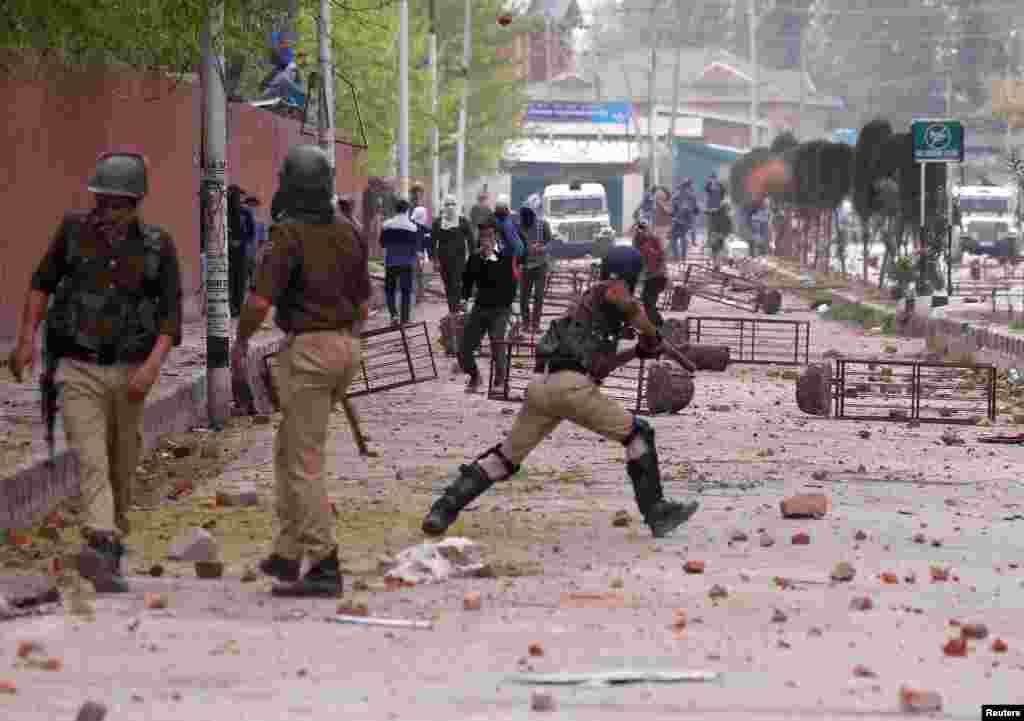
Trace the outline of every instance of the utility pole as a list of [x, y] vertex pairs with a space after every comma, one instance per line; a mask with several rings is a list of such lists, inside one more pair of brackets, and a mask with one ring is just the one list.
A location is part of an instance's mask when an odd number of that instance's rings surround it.
[[552, 19], [550, 13], [545, 13], [545, 77], [546, 93], [548, 101], [552, 101], [553, 97], [552, 76], [553, 76], [551, 51], [552, 47]]
[[799, 141], [805, 141], [804, 132], [805, 128], [804, 123], [804, 117], [806, 110], [806, 86], [807, 74], [806, 51], [806, 19], [801, 17], [799, 54], [800, 56], [800, 89], [799, 112], [797, 124], [797, 137]]
[[456, 176], [458, 201], [460, 209], [464, 206], [465, 178], [465, 153], [469, 91], [469, 81], [472, 45], [471, 44], [472, 20], [472, 0], [466, 0], [465, 5], [463, 51], [463, 86], [460, 106], [458, 135]]
[[[679, 113], [680, 95], [680, 86], [682, 51], [682, 37], [677, 35], [675, 63], [673, 73], [673, 89], [672, 112], [669, 125], [668, 140], [670, 155], [673, 159], [673, 185], [675, 185], [675, 150], [677, 117]], [[676, 32], [680, 33], [683, 26], [682, 19], [682, 0], [676, 0]], [[703, 3], [698, 3], [698, 8]]]
[[655, 127], [656, 115], [655, 101], [656, 93], [657, 48], [655, 18], [655, 12], [659, 3], [655, 1], [652, 5], [649, 24], [649, 40], [651, 47], [648, 100], [648, 123], [650, 154], [651, 176], [652, 187], [660, 184], [660, 177], [657, 156], [656, 140], [657, 136]]
[[332, 58], [331, 27], [331, 0], [320, 0], [319, 29], [319, 60], [322, 88], [318, 120], [319, 144], [326, 154], [331, 168], [331, 195], [336, 193], [335, 151], [336, 138], [335, 127], [335, 81]]
[[399, 50], [400, 76], [399, 162], [399, 180], [400, 192], [403, 196], [408, 197], [410, 180], [409, 175], [409, 7], [408, 0], [400, 0], [400, 46]]
[[441, 204], [439, 142], [438, 111], [439, 107], [439, 88], [438, 65], [436, 0], [430, 0], [429, 4], [430, 22], [428, 41], [428, 49], [431, 74], [431, 108], [432, 118], [431, 141], [431, 158], [432, 162], [431, 179], [431, 196], [432, 200], [431, 213], [438, 214]]
[[207, 397], [210, 428], [222, 429], [229, 417], [232, 394], [229, 345], [230, 325], [226, 188], [228, 180], [226, 154], [227, 133], [226, 122], [226, 100], [223, 82], [224, 59], [221, 47], [214, 47], [223, 38], [224, 10], [223, 0], [212, 0], [208, 6], [201, 33], [203, 107], [205, 132], [202, 141], [202, 171], [201, 186], [203, 214], [201, 220], [207, 241], [207, 271], [206, 286], [207, 308]]
[[759, 141], [759, 96], [760, 74], [757, 43], [757, 28], [758, 20], [756, 8], [756, 0], [749, 0], [748, 11], [749, 41], [750, 48], [749, 52], [752, 69], [752, 74], [750, 107], [751, 129], [750, 135], [751, 149], [757, 146]]

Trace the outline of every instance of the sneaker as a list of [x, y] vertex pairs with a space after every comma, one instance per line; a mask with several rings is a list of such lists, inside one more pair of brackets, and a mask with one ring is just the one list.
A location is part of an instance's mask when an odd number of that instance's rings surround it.
[[295, 582], [299, 580], [300, 574], [300, 561], [286, 558], [278, 554], [274, 553], [259, 563], [259, 569], [263, 574], [274, 577], [283, 582]]

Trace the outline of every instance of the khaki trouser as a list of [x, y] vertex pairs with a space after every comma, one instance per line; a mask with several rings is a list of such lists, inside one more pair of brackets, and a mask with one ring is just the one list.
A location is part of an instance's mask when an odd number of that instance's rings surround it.
[[634, 419], [621, 405], [601, 393], [599, 387], [586, 375], [572, 371], [562, 371], [537, 378], [528, 385], [524, 405], [507, 437], [502, 444], [502, 451], [510, 463], [521, 464], [532, 450], [554, 431], [561, 421], [569, 420], [606, 438], [624, 442], [632, 431]]
[[60, 365], [59, 380], [63, 382], [64, 424], [68, 445], [77, 457], [81, 485], [76, 507], [84, 531], [129, 533], [125, 514], [131, 502], [132, 486], [141, 448], [140, 423], [144, 402], [129, 400], [126, 393], [128, 384], [137, 365], [121, 365], [105, 366], [64, 358]]
[[361, 355], [361, 340], [337, 330], [296, 335], [280, 355], [279, 374], [279, 391], [282, 414], [275, 441], [275, 466], [277, 505], [280, 528], [273, 551], [286, 558], [301, 560], [304, 551], [314, 563], [330, 555], [337, 547], [334, 518], [329, 502], [324, 478], [325, 448], [329, 419], [335, 400], [344, 396], [358, 369]]

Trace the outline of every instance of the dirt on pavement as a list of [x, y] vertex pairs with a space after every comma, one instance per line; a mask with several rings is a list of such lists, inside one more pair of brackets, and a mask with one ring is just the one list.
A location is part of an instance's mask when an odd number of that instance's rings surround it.
[[[0, 695], [0, 716], [27, 720], [70, 718], [89, 697], [110, 706], [110, 718], [188, 721], [318, 719], [764, 719], [874, 719], [900, 714], [903, 683], [942, 694], [942, 718], [979, 718], [981, 704], [1018, 702], [1024, 674], [1024, 541], [1020, 540], [1022, 447], [979, 444], [991, 428], [958, 427], [963, 444], [945, 444], [942, 426], [837, 421], [806, 416], [795, 408], [793, 377], [769, 368], [734, 365], [726, 373], [700, 373], [695, 402], [679, 415], [653, 418], [668, 496], [699, 498], [702, 510], [671, 537], [654, 541], [639, 520], [625, 473], [623, 447], [565, 424], [528, 459], [520, 473], [482, 496], [449, 532], [484, 544], [490, 576], [397, 590], [384, 582], [380, 561], [421, 540], [420, 519], [453, 471], [502, 438], [519, 407], [463, 393], [463, 377], [449, 377], [450, 362], [439, 357], [440, 380], [356, 400], [376, 458], [358, 457], [342, 413], [333, 417], [327, 464], [351, 606], [364, 602], [372, 616], [433, 621], [433, 631], [327, 624], [338, 603], [273, 599], [263, 578], [249, 582], [246, 570], [264, 553], [274, 531], [272, 445], [276, 415], [268, 425], [240, 419], [222, 434], [193, 433], [167, 440], [142, 464], [150, 474], [194, 480], [195, 491], [172, 504], [131, 513], [131, 595], [90, 599], [91, 613], [66, 613], [5, 622], [0, 681], [10, 680], [17, 692]], [[721, 673], [718, 681], [600, 687], [552, 687], [554, 711], [530, 711], [532, 687], [511, 682], [518, 673], [625, 669], [705, 669]], [[810, 320], [812, 361], [830, 349], [841, 353], [906, 358], [926, 352], [923, 341], [876, 335], [821, 318], [799, 296], [787, 294], [783, 318]], [[184, 526], [204, 526], [218, 539], [227, 568], [221, 580], [197, 580], [191, 565], [165, 559], [170, 538]], [[831, 506], [822, 519], [783, 519], [778, 502], [796, 493], [825, 493]], [[216, 492], [255, 483], [262, 505], [246, 509], [216, 506]], [[63, 664], [50, 672], [16, 657], [17, 640], [36, 640]], [[947, 656], [942, 647], [968, 622], [986, 624], [989, 636], [967, 641], [967, 656]], [[53, 549], [34, 539], [16, 553], [39, 553], [25, 565], [38, 570]], [[721, 316], [732, 312], [698, 299], [690, 313]], [[164, 594], [167, 609], [146, 609], [146, 593]], [[464, 596], [479, 591], [481, 610], [465, 610]], [[435, 327], [442, 311], [436, 303], [424, 310]], [[159, 579], [147, 574], [156, 562], [164, 568]], [[1013, 431], [1004, 418], [994, 430]]]

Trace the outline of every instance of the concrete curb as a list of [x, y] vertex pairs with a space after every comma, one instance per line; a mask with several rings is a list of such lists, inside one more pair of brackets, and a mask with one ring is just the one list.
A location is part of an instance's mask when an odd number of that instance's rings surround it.
[[[77, 459], [67, 448], [59, 448], [52, 471], [47, 460], [40, 460], [0, 483], [0, 530], [29, 526], [57, 502], [74, 494], [79, 486]], [[142, 430], [144, 450], [149, 450], [166, 434], [179, 433], [206, 422], [207, 376], [205, 371], [191, 382], [176, 387], [166, 395], [147, 403], [143, 413]], [[256, 378], [264, 355], [278, 351], [285, 338], [282, 337], [259, 344], [254, 344], [249, 353], [249, 372], [258, 410], [266, 407], [267, 401], [261, 383], [252, 383], [252, 379]]]
[[[982, 328], [971, 322], [913, 315], [900, 323], [900, 332], [910, 337], [940, 337], [945, 344], [947, 354], [973, 353], [982, 361], [1004, 366], [1013, 366], [1024, 364], [1024, 336], [1017, 337], [988, 328]], [[899, 318], [903, 315], [901, 311], [873, 303], [833, 289], [830, 293], [833, 299], [843, 304], [861, 305]], [[772, 265], [774, 271], [797, 278], [791, 271]]]

